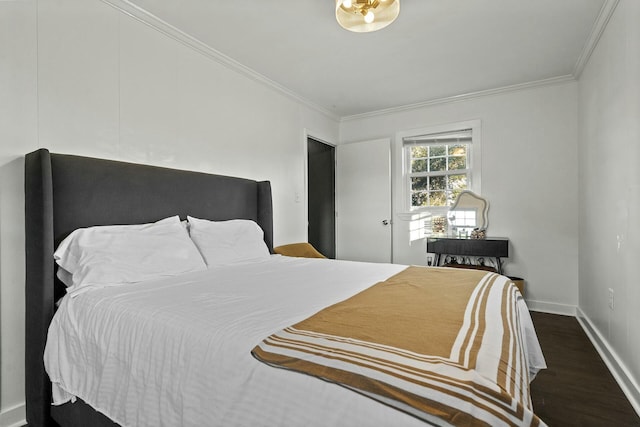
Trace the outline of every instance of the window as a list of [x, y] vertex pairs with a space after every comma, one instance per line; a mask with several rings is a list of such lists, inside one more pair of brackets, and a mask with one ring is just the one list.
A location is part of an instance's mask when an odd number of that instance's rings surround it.
[[480, 125], [479, 120], [424, 129], [413, 132], [402, 132], [401, 136], [403, 167], [404, 203], [407, 213], [426, 210], [436, 214], [444, 214], [463, 190], [472, 190], [479, 193], [480, 174], [479, 167], [479, 136]]
[[410, 193], [410, 205], [411, 209], [426, 207], [440, 207], [449, 206], [453, 203], [460, 192], [468, 188], [470, 180], [470, 172], [471, 130], [464, 130], [460, 132], [431, 135], [426, 135], [404, 139], [405, 157], [408, 163], [406, 168]]

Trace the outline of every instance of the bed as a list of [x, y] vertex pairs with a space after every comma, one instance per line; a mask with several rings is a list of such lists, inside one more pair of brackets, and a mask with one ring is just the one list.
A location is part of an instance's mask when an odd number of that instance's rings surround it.
[[[42, 148], [25, 156], [26, 234], [26, 380], [27, 422], [32, 426], [197, 425], [466, 425], [462, 421], [417, 414], [409, 407], [382, 394], [347, 383], [340, 383], [323, 367], [324, 374], [314, 376], [297, 367], [309, 361], [285, 357], [285, 365], [277, 365], [283, 357], [276, 349], [284, 336], [329, 310], [354, 311], [342, 305], [368, 297], [378, 288], [383, 300], [389, 289], [412, 288], [413, 282], [400, 276], [412, 267], [389, 264], [358, 263], [317, 258], [293, 258], [274, 254], [270, 183], [194, 172], [54, 153]], [[58, 277], [53, 255], [58, 247], [75, 229], [154, 223], [177, 216], [184, 223], [187, 218], [208, 221], [250, 220], [259, 226], [267, 255], [257, 260], [194, 270], [172, 277], [158, 277], [131, 285], [94, 288], [72, 295]], [[494, 273], [458, 271], [444, 268], [419, 268], [414, 272], [459, 282], [491, 283], [509, 301], [514, 345], [514, 364], [501, 369], [520, 373], [519, 400], [504, 403], [527, 425], [544, 425], [531, 411], [527, 382], [544, 363], [523, 299], [507, 279]], [[336, 348], [329, 349], [327, 360], [335, 360]], [[101, 361], [98, 365], [84, 363], [87, 357]], [[317, 353], [310, 365], [319, 366]], [[107, 346], [106, 354], [94, 350]], [[478, 373], [465, 368], [464, 375]], [[87, 382], [88, 372], [97, 375]], [[482, 393], [494, 387], [488, 383]], [[409, 296], [406, 305], [417, 299]], [[505, 425], [525, 424], [509, 421]]]

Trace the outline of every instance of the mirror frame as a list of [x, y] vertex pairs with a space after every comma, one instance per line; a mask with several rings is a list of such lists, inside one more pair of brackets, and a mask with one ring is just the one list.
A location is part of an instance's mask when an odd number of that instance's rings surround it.
[[484, 198], [480, 196], [469, 190], [462, 190], [457, 197], [454, 203], [449, 209], [447, 214], [447, 218], [450, 218], [450, 213], [456, 209], [459, 203], [462, 196], [467, 195], [476, 199], [483, 203], [484, 207], [482, 209], [482, 215], [484, 219], [484, 223], [482, 227], [478, 226], [477, 228], [481, 230], [487, 230], [489, 223], [488, 211], [489, 209], [489, 202]]

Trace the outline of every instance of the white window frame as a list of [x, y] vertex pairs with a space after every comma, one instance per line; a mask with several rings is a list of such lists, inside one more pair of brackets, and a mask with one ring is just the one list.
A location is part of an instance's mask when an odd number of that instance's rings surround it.
[[425, 135], [444, 133], [471, 129], [471, 142], [469, 146], [468, 164], [467, 168], [469, 172], [467, 189], [481, 195], [481, 167], [482, 163], [481, 140], [481, 120], [471, 120], [432, 126], [418, 129], [403, 131], [396, 133], [395, 141], [396, 169], [400, 174], [396, 175], [397, 179], [396, 193], [400, 200], [396, 199], [396, 205], [405, 213], [413, 213], [428, 212], [435, 215], [446, 215], [450, 206], [433, 206], [411, 207], [411, 189], [409, 173], [409, 163], [403, 141], [407, 139], [416, 138]]

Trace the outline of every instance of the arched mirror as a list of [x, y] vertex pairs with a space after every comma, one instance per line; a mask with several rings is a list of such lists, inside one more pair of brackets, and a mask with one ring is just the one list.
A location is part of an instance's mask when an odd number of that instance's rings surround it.
[[486, 230], [488, 226], [488, 211], [489, 205], [487, 200], [466, 189], [459, 194], [455, 202], [449, 211], [448, 216], [450, 231], [454, 233], [460, 232], [464, 232], [465, 235], [470, 234], [473, 229], [477, 228], [481, 230]]

